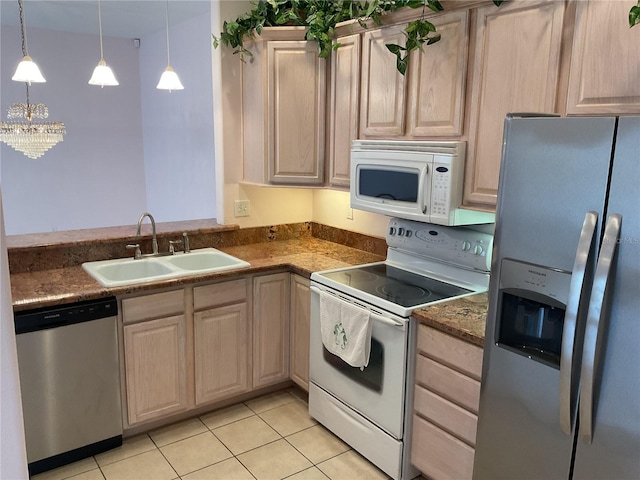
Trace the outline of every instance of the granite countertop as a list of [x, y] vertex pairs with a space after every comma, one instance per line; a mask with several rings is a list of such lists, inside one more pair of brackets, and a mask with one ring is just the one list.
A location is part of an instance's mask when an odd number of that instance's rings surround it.
[[[21, 271], [11, 274], [11, 286], [14, 312], [21, 311], [113, 296], [119, 296], [187, 285], [199, 282], [222, 280], [240, 275], [262, 273], [272, 271], [287, 270], [308, 278], [312, 272], [380, 261], [384, 260], [384, 256], [331, 241], [311, 236], [304, 236], [300, 238], [252, 243], [234, 246], [215, 245], [218, 249], [250, 263], [251, 267], [230, 271], [198, 275], [110, 288], [101, 286], [79, 265]], [[486, 293], [447, 302], [414, 311], [413, 316], [421, 322], [479, 346], [483, 346], [487, 299]]]
[[14, 312], [81, 301], [140, 292], [226, 278], [244, 274], [286, 269], [306, 277], [315, 271], [385, 260], [382, 256], [320, 239], [310, 237], [297, 239], [219, 248], [220, 250], [250, 263], [251, 267], [231, 271], [171, 279], [111, 288], [103, 287], [87, 273], [80, 265], [54, 269], [38, 270], [11, 274], [11, 286]]
[[422, 323], [481, 347], [484, 345], [486, 319], [488, 304], [488, 293], [481, 293], [446, 302], [433, 305], [413, 312], [413, 316]]

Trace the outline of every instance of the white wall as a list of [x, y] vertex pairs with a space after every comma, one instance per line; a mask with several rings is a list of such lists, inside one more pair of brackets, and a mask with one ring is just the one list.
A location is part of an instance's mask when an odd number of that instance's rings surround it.
[[[326, 189], [313, 191], [313, 221], [338, 228], [384, 238], [386, 233], [389, 217], [383, 215], [357, 210], [351, 210], [350, 205], [349, 191], [345, 191]], [[347, 218], [349, 212], [352, 218]]]
[[140, 52], [140, 67], [145, 169], [148, 208], [157, 221], [169, 221], [216, 218], [215, 173], [213, 131], [213, 108], [212, 79], [210, 63], [212, 45], [210, 15], [205, 14], [172, 26], [170, 30], [170, 58], [173, 69], [178, 74], [185, 89], [171, 92], [155, 89], [156, 85], [167, 64], [166, 30], [142, 38]]
[[[43, 84], [33, 84], [30, 88], [30, 103], [45, 103], [49, 109], [49, 120], [64, 121], [67, 131], [65, 139], [39, 159], [31, 160], [2, 143], [0, 153], [4, 192], [5, 221], [7, 234], [16, 234], [131, 224], [146, 207], [139, 90], [138, 53], [129, 39], [105, 38], [105, 58], [117, 76], [121, 86], [100, 88], [87, 83], [100, 57], [98, 36], [71, 34], [33, 28], [28, 31], [29, 51], [48, 81]], [[4, 121], [10, 103], [26, 101], [25, 84], [9, 80], [21, 56], [19, 28], [3, 26], [1, 30], [1, 79], [0, 115]]]
[[[68, 131], [64, 139], [38, 160], [29, 159], [3, 143], [0, 152], [0, 165], [5, 181], [5, 215], [7, 235], [135, 224], [141, 212], [150, 211], [158, 221], [175, 221], [216, 217], [216, 196], [213, 133], [213, 102], [210, 61], [212, 48], [210, 17], [204, 14], [172, 26], [170, 30], [171, 62], [185, 86], [185, 90], [171, 93], [157, 90], [156, 85], [167, 63], [165, 29], [141, 39], [141, 49], [134, 48], [132, 39], [104, 37], [105, 61], [112, 67], [120, 86], [103, 88], [87, 85], [88, 80], [99, 59], [99, 40], [97, 35], [74, 34], [34, 28], [28, 28], [29, 52], [39, 65], [48, 82], [30, 87], [32, 102], [43, 102], [49, 107], [50, 119], [64, 122]], [[10, 103], [25, 101], [25, 84], [9, 81], [21, 56], [19, 28], [2, 26], [1, 32], [0, 76], [2, 83], [0, 94], [0, 116], [4, 119]], [[164, 10], [163, 2], [153, 2], [159, 9]]]
[[17, 356], [10, 288], [7, 255], [2, 207], [2, 192], [0, 188], [0, 433], [0, 478], [15, 480], [28, 479], [23, 419], [18, 370]]

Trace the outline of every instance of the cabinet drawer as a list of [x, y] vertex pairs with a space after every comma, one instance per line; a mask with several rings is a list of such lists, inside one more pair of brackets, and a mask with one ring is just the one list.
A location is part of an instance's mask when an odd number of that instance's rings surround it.
[[470, 444], [475, 445], [476, 432], [477, 426], [477, 416], [440, 396], [420, 386], [416, 386], [414, 406], [415, 412], [419, 414], [448, 432]]
[[478, 380], [482, 379], [481, 378], [483, 350], [479, 347], [468, 343], [436, 330], [425, 325], [420, 325], [418, 333], [418, 350], [426, 355], [435, 359]]
[[126, 324], [138, 321], [170, 316], [180, 314], [184, 312], [184, 290], [180, 289], [171, 291], [126, 299], [122, 300], [122, 307], [123, 323]]
[[473, 471], [474, 449], [466, 444], [418, 416], [413, 415], [413, 429], [411, 453], [411, 463], [430, 479], [435, 480], [453, 479], [458, 480], [471, 479]]
[[435, 392], [453, 402], [477, 414], [478, 410], [480, 390], [480, 382], [464, 375], [457, 371], [421, 355], [418, 355], [416, 369], [416, 383], [425, 387]]
[[196, 287], [194, 289], [194, 309], [197, 310], [214, 307], [222, 305], [245, 302], [247, 298], [247, 280], [245, 278], [237, 280]]

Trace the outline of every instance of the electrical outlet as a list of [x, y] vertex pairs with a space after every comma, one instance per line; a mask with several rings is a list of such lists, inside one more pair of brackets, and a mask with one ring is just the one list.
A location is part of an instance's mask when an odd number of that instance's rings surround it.
[[250, 215], [250, 205], [249, 200], [236, 200], [234, 203], [234, 217], [245, 217]]
[[347, 207], [346, 214], [346, 218], [349, 220], [353, 220], [353, 209], [349, 207]]

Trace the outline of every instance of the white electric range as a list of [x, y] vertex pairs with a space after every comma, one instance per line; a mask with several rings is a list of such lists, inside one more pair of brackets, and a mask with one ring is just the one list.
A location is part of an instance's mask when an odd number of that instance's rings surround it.
[[[388, 248], [386, 261], [319, 272], [311, 274], [311, 316], [309, 408], [311, 415], [395, 480], [413, 478], [419, 473], [410, 463], [411, 422], [417, 324], [410, 320], [412, 310], [482, 292], [488, 289], [493, 235], [473, 229], [460, 227], [448, 227], [392, 218], [389, 223], [386, 237]], [[320, 295], [331, 295], [340, 302], [346, 302], [368, 311], [372, 323], [370, 359], [366, 368], [353, 368], [323, 346], [320, 330]]]

